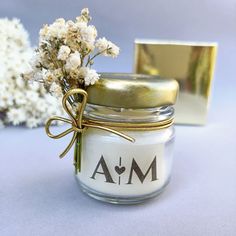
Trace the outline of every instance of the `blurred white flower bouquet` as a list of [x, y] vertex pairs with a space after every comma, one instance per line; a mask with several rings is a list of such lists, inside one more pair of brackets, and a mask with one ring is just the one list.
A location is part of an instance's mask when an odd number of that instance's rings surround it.
[[88, 9], [86, 8], [81, 11], [81, 15], [74, 21], [66, 21], [63, 19], [57, 19], [53, 24], [44, 26], [40, 31], [39, 45], [36, 51], [34, 59], [31, 64], [32, 68], [29, 72], [23, 76], [27, 79], [37, 81], [43, 83], [45, 88], [51, 93], [57, 97], [60, 97], [69, 90], [75, 88], [81, 88], [86, 90], [87, 86], [92, 85], [99, 79], [99, 76], [94, 69], [91, 69], [95, 58], [100, 55], [115, 57], [119, 54], [119, 48], [114, 44], [104, 38], [97, 39], [97, 29], [92, 25], [87, 25], [91, 19]]
[[29, 127], [35, 127], [42, 124], [47, 120], [49, 116], [62, 114], [61, 104], [56, 99], [46, 92], [42, 85], [35, 83], [28, 83], [21, 78], [21, 74], [26, 70], [30, 59], [32, 57], [33, 51], [30, 45], [27, 33], [22, 24], [16, 19], [11, 20], [5, 19], [0, 19], [0, 97], [0, 126], [11, 124], [15, 125], [24, 124]]

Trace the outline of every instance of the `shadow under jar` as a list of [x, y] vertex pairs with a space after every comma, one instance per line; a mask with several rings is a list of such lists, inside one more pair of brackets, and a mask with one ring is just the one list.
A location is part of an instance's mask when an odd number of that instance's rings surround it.
[[123, 133], [133, 138], [135, 141], [131, 142], [113, 133], [97, 129], [91, 128], [86, 129], [83, 133], [81, 147], [81, 170], [76, 175], [82, 190], [90, 196], [96, 199], [107, 202], [119, 204], [135, 204], [157, 196], [165, 188], [169, 181], [171, 172], [173, 154], [174, 132], [173, 122], [174, 112], [173, 106], [175, 102], [178, 91], [178, 84], [175, 80], [169, 79], [162, 79], [152, 76], [129, 74], [102, 74], [100, 80], [94, 85], [88, 88], [88, 102], [83, 116], [84, 120], [94, 121]]

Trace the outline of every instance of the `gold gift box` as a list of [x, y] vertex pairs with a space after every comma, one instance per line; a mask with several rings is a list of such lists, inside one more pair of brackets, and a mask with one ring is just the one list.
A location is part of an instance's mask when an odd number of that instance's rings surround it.
[[208, 107], [209, 105], [209, 98], [211, 90], [217, 50], [217, 43], [184, 42], [172, 41], [140, 40], [135, 40], [135, 48], [134, 73], [157, 75], [168, 78], [174, 78], [179, 82], [180, 90], [179, 97], [175, 107], [176, 113], [175, 123], [181, 124], [200, 125], [206, 124]]

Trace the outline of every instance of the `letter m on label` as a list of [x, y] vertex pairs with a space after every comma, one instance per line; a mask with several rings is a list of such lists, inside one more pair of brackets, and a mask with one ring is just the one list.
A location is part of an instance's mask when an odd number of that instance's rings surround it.
[[155, 157], [152, 162], [145, 174], [142, 171], [135, 160], [134, 158], [132, 161], [132, 163], [130, 172], [129, 179], [127, 184], [132, 184], [132, 179], [134, 171], [141, 182], [142, 184], [150, 171], [151, 171], [151, 181], [153, 181], [157, 180], [156, 165], [156, 157]]

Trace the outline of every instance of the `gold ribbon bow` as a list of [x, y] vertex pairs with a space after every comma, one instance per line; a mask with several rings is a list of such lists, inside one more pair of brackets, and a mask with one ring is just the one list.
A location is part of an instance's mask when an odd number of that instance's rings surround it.
[[[57, 116], [52, 116], [54, 117], [49, 118], [45, 125], [45, 129], [47, 134], [50, 138], [57, 139], [61, 138], [72, 132], [73, 132], [73, 135], [70, 141], [70, 142], [63, 152], [60, 154], [60, 158], [63, 158], [71, 148], [76, 141], [77, 139], [81, 142], [81, 135], [86, 128], [94, 128], [104, 130], [110, 132], [130, 141], [132, 142], [136, 141], [131, 137], [123, 133], [111, 128], [105, 126], [105, 124], [94, 124], [88, 121], [84, 121], [83, 118], [83, 114], [87, 101], [87, 99], [88, 95], [86, 91], [82, 89], [71, 89], [63, 96], [62, 103], [64, 109], [67, 113], [71, 119], [66, 118]], [[56, 135], [55, 135], [50, 132], [50, 128], [51, 124], [54, 121], [61, 121], [66, 123], [71, 124], [71, 128], [68, 129], [63, 132]], [[69, 104], [67, 102], [69, 97], [74, 95], [77, 94], [82, 95], [82, 101], [78, 109], [76, 114], [73, 114], [71, 110], [69, 108], [67, 104]], [[80, 172], [80, 158], [81, 150], [80, 148], [79, 153], [78, 154], [76, 149], [75, 152], [75, 156], [76, 172], [78, 168]], [[79, 155], [79, 160], [76, 159], [77, 155]], [[80, 147], [81, 149], [81, 144], [80, 143]], [[79, 162], [79, 167], [78, 165]]]

